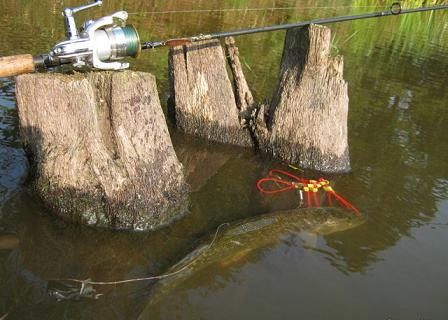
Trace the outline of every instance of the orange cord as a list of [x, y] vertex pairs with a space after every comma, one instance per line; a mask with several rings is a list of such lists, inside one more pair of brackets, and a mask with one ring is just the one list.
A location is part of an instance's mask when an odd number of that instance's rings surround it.
[[[334, 191], [330, 185], [329, 181], [323, 178], [319, 178], [318, 180], [310, 180], [301, 178], [286, 171], [277, 169], [273, 169], [268, 172], [268, 177], [264, 178], [258, 180], [256, 186], [259, 191], [266, 194], [274, 194], [302, 187], [306, 197], [306, 204], [308, 208], [314, 206], [319, 208], [320, 204], [317, 195], [318, 189], [323, 188], [326, 192], [329, 206], [333, 206], [333, 198], [340, 204], [346, 208], [353, 211], [359, 218], [361, 214], [359, 210], [345, 199]], [[272, 182], [284, 185], [285, 187], [278, 189], [266, 189], [262, 186], [267, 182]], [[279, 178], [280, 174], [296, 181], [292, 181], [284, 180]]]
[[[257, 189], [261, 192], [267, 194], [273, 194], [286, 191], [292, 189], [299, 189], [298, 183], [303, 184], [307, 184], [309, 181], [285, 171], [276, 169], [274, 169], [269, 171], [267, 178], [263, 178], [257, 181]], [[280, 189], [272, 190], [267, 189], [263, 188], [263, 184], [267, 182], [273, 182], [285, 185], [286, 187]], [[290, 178], [298, 182], [291, 182], [286, 180], [280, 179], [275, 176], [282, 175]]]

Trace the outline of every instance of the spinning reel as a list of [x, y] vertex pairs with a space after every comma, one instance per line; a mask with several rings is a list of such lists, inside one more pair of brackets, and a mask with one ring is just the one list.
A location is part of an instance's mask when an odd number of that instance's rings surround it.
[[67, 40], [59, 43], [54, 46], [49, 54], [40, 56], [38, 58], [34, 57], [36, 65], [46, 66], [45, 67], [69, 63], [78, 68], [85, 67], [85, 66], [103, 70], [119, 70], [129, 68], [129, 63], [118, 61], [126, 57], [137, 57], [141, 51], [141, 46], [139, 36], [135, 28], [131, 25], [127, 26], [125, 24], [129, 14], [125, 11], [119, 11], [107, 16], [94, 20], [85, 21], [78, 32], [74, 15], [83, 10], [102, 5], [102, 0], [96, 0], [93, 3], [75, 8], [65, 8], [62, 14], [64, 14]]
[[200, 41], [272, 31], [284, 30], [316, 24], [320, 25], [355, 20], [428, 11], [443, 10], [448, 9], [448, 5], [443, 5], [403, 10], [399, 2], [393, 4], [389, 11], [384, 11], [347, 16], [325, 18], [286, 24], [259, 27], [223, 32], [217, 32], [167, 40], [141, 43], [137, 31], [132, 25], [126, 26], [128, 15], [127, 11], [119, 11], [111, 15], [95, 20], [87, 20], [78, 31], [74, 16], [77, 12], [102, 5], [102, 0], [96, 0], [89, 4], [75, 8], [65, 8], [63, 14], [65, 21], [67, 40], [59, 43], [48, 53], [36, 56], [27, 54], [5, 57], [0, 57], [0, 77], [6, 77], [33, 72], [37, 69], [45, 69], [54, 67], [64, 64], [71, 64], [75, 67], [88, 67], [103, 70], [119, 70], [129, 68], [129, 63], [119, 61], [126, 57], [137, 57], [142, 50], [160, 47], [175, 47], [193, 43]]

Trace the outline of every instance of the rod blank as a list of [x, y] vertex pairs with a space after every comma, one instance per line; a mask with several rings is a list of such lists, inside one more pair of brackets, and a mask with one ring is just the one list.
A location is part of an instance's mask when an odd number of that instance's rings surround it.
[[[182, 38], [183, 41], [187, 43], [205, 40], [216, 39], [233, 36], [238, 36], [272, 31], [285, 30], [293, 28], [306, 26], [312, 24], [327, 24], [364, 19], [382, 17], [420, 12], [448, 9], [448, 5], [443, 5], [430, 7], [402, 10], [399, 4], [396, 3], [392, 5], [390, 10], [378, 12], [363, 14], [348, 16], [343, 16], [328, 18], [317, 19], [295, 23], [269, 26], [238, 30], [226, 32], [217, 32], [206, 35], [200, 35]], [[148, 42], [142, 43], [142, 49], [154, 48], [164, 46], [170, 46], [170, 43], [177, 43], [174, 38], [166, 41]]]

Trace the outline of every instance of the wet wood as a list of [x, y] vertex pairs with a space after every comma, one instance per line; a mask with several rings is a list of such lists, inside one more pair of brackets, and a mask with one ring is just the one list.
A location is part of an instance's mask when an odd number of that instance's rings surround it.
[[345, 172], [350, 170], [347, 134], [348, 99], [347, 84], [343, 77], [343, 57], [331, 57], [330, 52], [331, 32], [329, 28], [322, 26], [312, 25], [304, 28], [291, 29], [287, 33], [281, 66], [280, 77], [272, 102], [260, 115], [264, 117], [257, 133], [257, 138], [262, 149], [287, 162], [297, 164], [303, 168], [313, 169], [326, 172]]
[[33, 59], [32, 55], [28, 54], [24, 54], [22, 55], [10, 56], [4, 57], [0, 57], [0, 77], [8, 77], [15, 76], [20, 74], [34, 72], [35, 68]]
[[220, 42], [216, 40], [211, 40], [170, 48], [169, 60], [170, 103], [174, 110], [176, 126], [184, 132], [202, 137], [210, 141], [251, 147], [252, 143], [248, 132], [242, 129], [239, 118], [239, 111], [237, 107], [234, 93], [226, 69], [226, 62]]
[[255, 105], [255, 101], [252, 94], [245, 77], [239, 57], [239, 51], [236, 45], [233, 37], [225, 38], [225, 43], [228, 62], [230, 66], [232, 73], [234, 82], [235, 96], [236, 100], [236, 104], [240, 112], [240, 122], [242, 125], [246, 125], [246, 121], [251, 118], [251, 114]]
[[119, 229], [153, 229], [169, 223], [183, 212], [180, 208], [185, 203], [186, 189], [182, 167], [175, 154], [158, 97], [155, 79], [151, 74], [135, 72], [98, 72], [77, 75], [45, 74], [24, 75], [17, 77], [17, 98], [22, 138], [31, 161], [34, 176], [33, 183], [34, 189], [46, 205], [63, 218], [91, 225]]

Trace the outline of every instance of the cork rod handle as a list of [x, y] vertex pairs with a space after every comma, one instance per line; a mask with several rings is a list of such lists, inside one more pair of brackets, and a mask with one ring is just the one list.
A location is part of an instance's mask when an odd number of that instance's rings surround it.
[[25, 73], [30, 73], [35, 71], [35, 67], [32, 55], [28, 54], [24, 54], [22, 55], [10, 56], [4, 57], [0, 57], [0, 77], [7, 77], [14, 76]]

